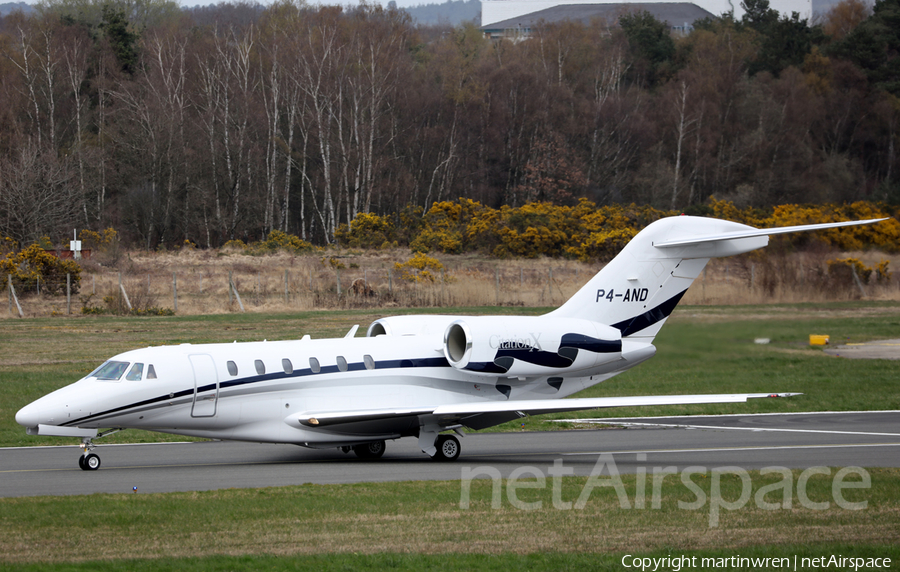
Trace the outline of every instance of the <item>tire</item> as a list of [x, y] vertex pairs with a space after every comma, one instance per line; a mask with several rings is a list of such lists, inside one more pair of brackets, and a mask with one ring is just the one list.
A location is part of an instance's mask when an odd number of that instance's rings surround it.
[[361, 459], [377, 459], [383, 456], [386, 449], [385, 441], [377, 441], [355, 446], [353, 448], [354, 453]]
[[85, 455], [81, 455], [79, 458], [78, 463], [80, 469], [84, 470], [88, 470], [84, 463], [84, 459]]
[[101, 462], [99, 456], [95, 454], [91, 453], [83, 457], [83, 469], [93, 471], [99, 469]]
[[432, 458], [439, 461], [453, 461], [457, 459], [461, 452], [461, 446], [458, 439], [452, 435], [439, 435], [435, 444], [436, 448], [436, 453]]

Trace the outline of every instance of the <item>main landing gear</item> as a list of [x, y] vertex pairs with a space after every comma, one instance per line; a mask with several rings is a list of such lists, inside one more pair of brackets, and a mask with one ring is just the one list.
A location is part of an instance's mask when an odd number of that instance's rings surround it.
[[98, 433], [96, 437], [86, 437], [82, 439], [81, 448], [83, 452], [78, 461], [79, 466], [82, 470], [89, 471], [93, 471], [99, 469], [101, 462], [100, 458], [97, 454], [92, 452], [97, 446], [93, 444], [92, 439], [103, 437], [122, 430], [121, 428], [115, 428], [104, 432]]
[[[433, 453], [423, 448], [425, 453], [430, 455], [433, 460], [440, 461], [453, 461], [457, 459], [461, 452], [461, 446], [457, 437], [451, 434], [444, 434], [432, 435], [425, 434], [423, 442], [432, 442]], [[382, 457], [386, 449], [385, 440], [380, 440], [353, 446], [343, 446], [339, 449], [346, 454], [353, 451], [358, 458], [365, 460], [375, 460]]]
[[454, 461], [459, 457], [461, 450], [461, 446], [459, 440], [453, 435], [443, 435], [438, 435], [435, 445], [436, 451], [432, 458], [437, 461]]
[[382, 457], [386, 449], [386, 445], [384, 440], [378, 441], [353, 446], [352, 449], [359, 459], [373, 460]]

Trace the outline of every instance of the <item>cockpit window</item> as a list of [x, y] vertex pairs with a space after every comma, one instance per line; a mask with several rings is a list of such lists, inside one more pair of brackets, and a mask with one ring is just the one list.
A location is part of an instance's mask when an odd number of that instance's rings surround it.
[[154, 366], [153, 364], [149, 364], [148, 367], [146, 379], [157, 379], [157, 377]]
[[131, 381], [140, 381], [142, 377], [144, 363], [135, 363], [130, 370], [126, 376], [126, 380]]
[[110, 381], [119, 380], [129, 365], [129, 362], [108, 361], [94, 371], [89, 377], [94, 377], [99, 380]]

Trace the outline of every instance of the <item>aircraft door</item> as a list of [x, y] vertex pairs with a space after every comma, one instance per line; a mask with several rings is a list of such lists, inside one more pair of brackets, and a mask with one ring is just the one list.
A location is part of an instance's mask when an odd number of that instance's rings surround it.
[[194, 376], [194, 394], [191, 417], [210, 417], [215, 416], [219, 389], [219, 383], [215, 365], [211, 356], [206, 354], [197, 354], [189, 356]]

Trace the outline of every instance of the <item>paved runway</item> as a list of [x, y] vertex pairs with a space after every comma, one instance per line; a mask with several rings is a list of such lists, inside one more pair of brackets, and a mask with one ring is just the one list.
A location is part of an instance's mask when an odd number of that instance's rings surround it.
[[639, 465], [647, 468], [701, 466], [709, 470], [732, 465], [754, 470], [773, 465], [799, 469], [814, 466], [900, 467], [900, 411], [881, 412], [711, 416], [598, 420], [603, 422], [628, 424], [615, 428], [541, 432], [468, 434], [462, 441], [462, 455], [455, 463], [436, 463], [419, 451], [415, 438], [389, 442], [386, 455], [379, 461], [362, 461], [335, 450], [316, 451], [294, 446], [223, 442], [128, 445], [100, 445], [96, 450], [103, 462], [99, 471], [81, 471], [76, 464], [81, 451], [75, 446], [0, 449], [0, 497], [131, 492], [135, 486], [139, 493], [206, 490], [290, 485], [415, 480], [460, 480], [463, 471], [485, 466], [496, 467], [504, 477], [523, 465], [536, 467], [546, 474], [557, 458], [577, 475], [590, 475], [601, 453], [611, 453], [619, 473], [633, 473]]

